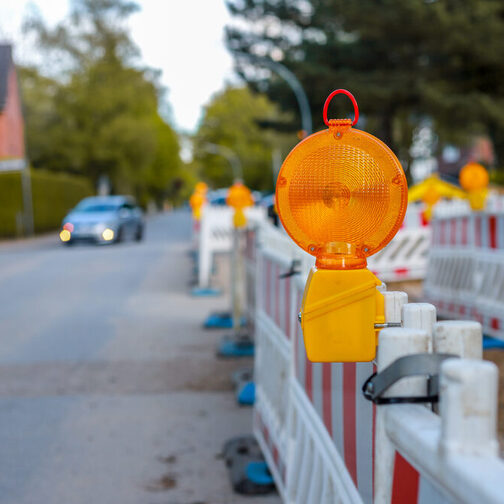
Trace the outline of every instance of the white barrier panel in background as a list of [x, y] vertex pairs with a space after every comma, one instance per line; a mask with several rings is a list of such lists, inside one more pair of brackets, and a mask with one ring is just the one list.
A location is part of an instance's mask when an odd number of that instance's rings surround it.
[[[233, 242], [233, 216], [234, 210], [226, 206], [217, 206], [207, 205], [202, 210], [202, 215], [199, 233], [198, 279], [198, 283], [199, 287], [205, 288], [210, 286], [210, 279], [214, 256], [217, 253], [228, 253], [231, 251]], [[245, 213], [251, 226], [266, 219], [266, 211], [263, 207], [250, 207], [245, 209]]]
[[[425, 279], [427, 263], [427, 254], [430, 238], [430, 226], [426, 225], [423, 216], [423, 207], [419, 205], [411, 205], [408, 209], [403, 226], [388, 246], [368, 260], [368, 267], [385, 282], [409, 280]], [[216, 253], [226, 253], [231, 251], [232, 245], [232, 220], [233, 210], [225, 206], [207, 206], [203, 209], [199, 232], [198, 287], [209, 287], [213, 258]], [[269, 242], [271, 250], [283, 251], [282, 244], [292, 242], [286, 233], [273, 226], [261, 226], [262, 240]], [[307, 274], [310, 267], [315, 263], [312, 256], [294, 247], [292, 259], [296, 258], [300, 263], [300, 269]], [[261, 207], [250, 207], [245, 210], [250, 223], [249, 227], [267, 220], [265, 209]]]
[[389, 244], [376, 254], [368, 258], [368, 268], [384, 282], [391, 282], [415, 280], [421, 280], [425, 278], [427, 271], [427, 259], [431, 233], [430, 225], [425, 219], [424, 213], [425, 207], [422, 203], [413, 203], [408, 206], [404, 221], [402, 226]]
[[422, 226], [424, 227], [404, 228], [400, 229], [391, 242], [383, 249], [376, 254], [368, 258], [368, 268], [379, 277], [382, 281], [389, 282], [424, 279], [427, 273], [427, 260], [430, 243], [430, 226]]
[[428, 275], [424, 284], [424, 296], [436, 305], [441, 315], [446, 317], [469, 318], [477, 320], [483, 325], [484, 333], [504, 340], [504, 213], [481, 212], [469, 214], [465, 210], [457, 214], [440, 212], [444, 217], [436, 217], [433, 222], [433, 237], [429, 257]]
[[[481, 360], [481, 328], [476, 322], [435, 323], [435, 308], [427, 304], [408, 304], [405, 293], [385, 292], [386, 321], [401, 322], [403, 327], [383, 330], [380, 335], [378, 366], [379, 370], [402, 355], [418, 352], [449, 352], [474, 360], [449, 361], [443, 366], [440, 417], [423, 405], [390, 405], [376, 406], [364, 399], [360, 388], [375, 369], [373, 363], [312, 363], [307, 360], [297, 316], [307, 271], [308, 259], [298, 275], [280, 278], [291, 269], [293, 259], [304, 261], [303, 253], [278, 230], [265, 221], [257, 230], [255, 260], [255, 336], [256, 340], [254, 430], [284, 502], [301, 504], [344, 503], [414, 504], [465, 502], [469, 504], [503, 502], [504, 463], [496, 455], [496, 398], [497, 375], [492, 365]], [[389, 393], [417, 393], [426, 390], [427, 378], [415, 377], [396, 384]]]

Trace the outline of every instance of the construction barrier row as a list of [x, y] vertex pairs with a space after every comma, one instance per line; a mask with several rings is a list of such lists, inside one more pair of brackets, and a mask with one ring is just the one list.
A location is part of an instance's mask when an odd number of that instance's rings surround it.
[[[504, 463], [498, 456], [496, 429], [498, 375], [495, 365], [482, 361], [481, 325], [472, 321], [436, 322], [436, 310], [432, 304], [408, 304], [406, 293], [382, 291], [385, 297], [386, 322], [402, 325], [380, 331], [377, 361], [370, 363], [313, 363], [307, 360], [300, 326], [297, 317], [311, 258], [294, 245], [285, 234], [264, 220], [247, 232], [246, 262], [249, 273], [247, 291], [254, 294], [254, 306], [248, 308], [248, 316], [254, 316], [256, 401], [254, 408], [254, 432], [263, 451], [283, 502], [303, 504], [338, 503], [444, 503], [465, 502], [469, 504], [503, 502]], [[460, 356], [442, 363], [439, 414], [422, 404], [400, 404], [376, 405], [365, 398], [361, 389], [365, 381], [376, 370], [380, 371], [402, 356], [419, 353], [447, 353]], [[404, 378], [388, 390], [386, 396], [414, 396], [427, 394], [427, 377]]]
[[429, 253], [428, 271], [424, 285], [424, 296], [437, 306], [440, 316], [477, 320], [482, 324], [484, 333], [504, 340], [504, 212], [484, 212], [472, 213], [462, 207], [456, 211], [437, 213], [432, 223], [432, 242]]
[[[408, 209], [403, 226], [387, 247], [368, 259], [368, 268], [386, 282], [424, 279], [427, 271], [427, 259], [431, 230], [423, 215], [423, 207], [419, 205], [411, 205]], [[198, 259], [198, 285], [201, 289], [210, 287], [211, 272], [215, 255], [219, 253], [228, 253], [232, 251], [233, 241], [232, 209], [224, 206], [207, 206], [203, 208], [201, 221], [196, 221], [193, 238], [199, 252]], [[266, 212], [264, 208], [258, 207], [250, 207], [245, 210], [249, 225], [266, 221]], [[276, 228], [271, 225], [272, 232], [264, 239], [275, 241], [291, 242], [285, 233], [278, 233]], [[313, 256], [300, 252], [298, 259], [302, 261], [302, 269], [307, 273], [309, 269], [314, 263]], [[247, 245], [247, 251], [251, 248]]]

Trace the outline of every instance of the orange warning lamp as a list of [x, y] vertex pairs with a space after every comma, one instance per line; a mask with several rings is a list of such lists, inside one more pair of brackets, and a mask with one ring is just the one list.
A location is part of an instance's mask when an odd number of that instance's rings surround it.
[[198, 221], [201, 219], [203, 205], [206, 203], [206, 193], [209, 187], [203, 182], [198, 182], [195, 187], [195, 189], [189, 200], [189, 204], [192, 210], [193, 214], [193, 218]]
[[208, 187], [206, 183], [202, 182], [198, 182], [195, 186], [194, 192], [199, 192], [201, 193], [206, 194], [208, 190]]
[[434, 184], [430, 184], [427, 188], [423, 196], [422, 195], [422, 200], [425, 204], [426, 208], [424, 212], [424, 215], [427, 221], [431, 221], [434, 206], [436, 205], [441, 198], [441, 195]]
[[[371, 361], [376, 355], [376, 341], [375, 324], [383, 323], [383, 297], [376, 288], [381, 282], [366, 267], [366, 258], [382, 249], [393, 238], [403, 221], [407, 205], [407, 182], [399, 161], [390, 149], [376, 137], [353, 128], [358, 119], [358, 106], [352, 94], [340, 89], [330, 94], [324, 105], [323, 116], [327, 129], [309, 136], [294, 148], [283, 163], [277, 179], [276, 200], [279, 216], [286, 231], [299, 246], [316, 257], [316, 265], [310, 272], [304, 292], [301, 313], [301, 320], [308, 359], [319, 362], [340, 362]], [[327, 120], [327, 110], [331, 99], [338, 94], [346, 94], [354, 105], [355, 117], [353, 121], [349, 119]]]
[[226, 200], [227, 205], [233, 207], [235, 210], [233, 220], [234, 227], [239, 228], [245, 227], [247, 221], [244, 212], [244, 208], [253, 205], [254, 201], [250, 190], [240, 181], [236, 181], [229, 190]]
[[468, 193], [468, 197], [472, 210], [484, 210], [487, 193], [487, 189], [489, 182], [489, 176], [487, 170], [480, 164], [472, 162], [462, 168], [459, 175], [459, 181], [463, 189], [465, 189]]

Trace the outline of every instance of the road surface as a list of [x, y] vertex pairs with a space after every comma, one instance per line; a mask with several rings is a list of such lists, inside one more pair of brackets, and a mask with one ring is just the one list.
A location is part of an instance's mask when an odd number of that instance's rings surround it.
[[[56, 235], [23, 241], [0, 243], [0, 504], [129, 504], [215, 504], [252, 502], [232, 493], [224, 465], [219, 455], [223, 441], [232, 436], [251, 432], [251, 410], [235, 405], [228, 374], [244, 363], [220, 361], [214, 357], [215, 347], [223, 332], [209, 333], [201, 329], [202, 321], [211, 310], [226, 308], [227, 299], [195, 299], [188, 296], [191, 264], [187, 255], [191, 225], [188, 213], [180, 212], [154, 217], [148, 223], [145, 242], [100, 247], [88, 246], [64, 247], [58, 244]], [[278, 501], [276, 496], [251, 500], [264, 504]]]

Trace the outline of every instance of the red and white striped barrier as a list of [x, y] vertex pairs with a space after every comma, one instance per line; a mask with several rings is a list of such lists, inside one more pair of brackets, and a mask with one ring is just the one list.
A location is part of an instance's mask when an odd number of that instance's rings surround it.
[[[504, 464], [496, 455], [496, 371], [492, 364], [481, 362], [481, 327], [475, 322], [436, 323], [436, 310], [431, 304], [407, 304], [406, 293], [384, 291], [386, 320], [403, 326], [380, 331], [377, 363], [313, 363], [307, 360], [297, 313], [300, 307], [309, 259], [279, 230], [264, 222], [257, 229], [255, 259], [255, 325], [256, 353], [255, 366], [256, 400], [254, 411], [254, 430], [284, 502], [301, 504], [348, 503], [410, 504], [468, 502], [504, 502], [498, 487], [504, 479]], [[375, 405], [364, 398], [361, 389], [364, 382], [376, 369], [381, 370], [397, 358], [412, 353], [433, 351], [458, 355], [465, 359], [458, 362], [448, 361], [443, 366], [440, 417], [423, 405]], [[428, 386], [425, 377], [403, 379], [389, 389], [390, 394], [423, 394]], [[291, 270], [294, 259], [301, 263], [301, 274], [282, 277]], [[475, 377], [479, 372], [484, 376], [485, 392], [474, 395], [479, 388]], [[477, 442], [469, 440], [474, 426]]]
[[424, 286], [424, 296], [436, 305], [441, 316], [476, 319], [481, 323], [485, 334], [504, 339], [504, 213], [481, 212], [477, 213], [437, 217], [432, 221], [433, 238], [429, 256], [428, 272]]
[[292, 286], [295, 276], [283, 276], [290, 272], [294, 265], [300, 270], [308, 259], [306, 254], [292, 244], [289, 238], [282, 232], [267, 222], [257, 228], [256, 272], [254, 277], [256, 289], [255, 333], [256, 353], [254, 374], [256, 386], [256, 397], [254, 417], [254, 431], [276, 481], [280, 493], [286, 496], [287, 444], [287, 415], [290, 403], [290, 383], [292, 356], [292, 335], [296, 322], [294, 307]]

